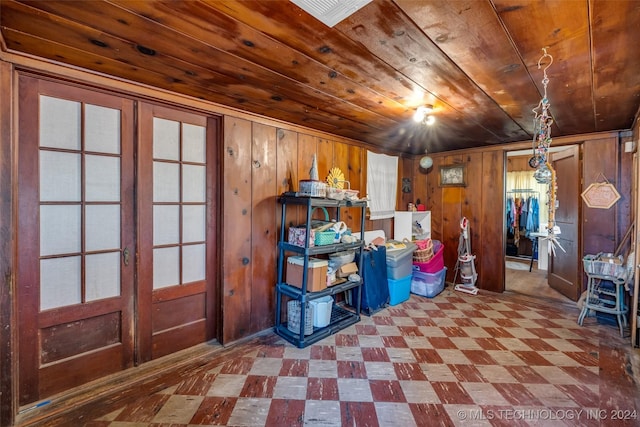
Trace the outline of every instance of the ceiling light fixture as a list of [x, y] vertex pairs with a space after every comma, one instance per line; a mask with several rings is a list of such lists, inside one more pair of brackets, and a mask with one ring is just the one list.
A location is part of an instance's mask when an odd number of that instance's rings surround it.
[[425, 105], [417, 108], [414, 114], [413, 119], [416, 123], [422, 123], [428, 126], [434, 125], [435, 121], [435, 117], [430, 114], [433, 110], [433, 106], [429, 104]]

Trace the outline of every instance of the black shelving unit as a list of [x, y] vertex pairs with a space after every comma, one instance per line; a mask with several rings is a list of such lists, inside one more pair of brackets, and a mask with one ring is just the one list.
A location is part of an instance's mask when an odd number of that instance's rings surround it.
[[[356, 250], [358, 265], [362, 265], [362, 256], [364, 245], [363, 240], [353, 243], [342, 243], [310, 247], [307, 239], [304, 247], [299, 246], [288, 243], [285, 233], [288, 227], [285, 222], [287, 206], [306, 206], [306, 236], [310, 235], [313, 208], [320, 207], [328, 209], [335, 209], [335, 220], [340, 221], [341, 208], [354, 208], [361, 209], [361, 216], [360, 233], [364, 236], [366, 201], [341, 201], [323, 198], [308, 197], [284, 194], [277, 200], [282, 206], [280, 235], [278, 245], [278, 257], [276, 295], [275, 333], [298, 347], [303, 348], [360, 321], [360, 311], [362, 279], [355, 281], [349, 281], [329, 287], [317, 292], [307, 292], [309, 258], [315, 255], [328, 254], [349, 250]], [[311, 334], [305, 336], [307, 302], [326, 296], [332, 296], [347, 291], [352, 291], [351, 300], [354, 306], [348, 305], [346, 301], [336, 302], [336, 297], [332, 307], [330, 320], [327, 326], [318, 328], [314, 327]], [[302, 287], [291, 286], [284, 281], [284, 265], [289, 254], [303, 255]], [[296, 332], [289, 330], [287, 322], [282, 320], [282, 302], [285, 297], [301, 302], [299, 323], [301, 328]]]

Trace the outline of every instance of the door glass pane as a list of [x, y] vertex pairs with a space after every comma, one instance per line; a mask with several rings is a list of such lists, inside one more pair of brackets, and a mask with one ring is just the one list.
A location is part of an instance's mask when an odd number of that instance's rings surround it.
[[85, 197], [86, 201], [107, 201], [118, 202], [120, 199], [120, 160], [118, 157], [87, 155], [85, 157], [85, 168], [86, 184]]
[[178, 285], [180, 280], [179, 275], [179, 247], [172, 247], [168, 248], [157, 248], [153, 250], [153, 289], [157, 289], [169, 286]]
[[41, 150], [39, 171], [40, 197], [40, 201], [81, 201], [81, 154], [57, 152]]
[[206, 154], [205, 152], [206, 128], [201, 126], [187, 124], [183, 124], [182, 158], [182, 161], [186, 162], [205, 163], [205, 158]]
[[[120, 110], [41, 96], [40, 121], [40, 146], [68, 150], [59, 152], [43, 147], [39, 151], [40, 217], [40, 255], [49, 258], [40, 260], [41, 309], [47, 309], [81, 303], [85, 301], [120, 295], [121, 197], [121, 119]], [[98, 251], [110, 251], [106, 253], [86, 254]], [[86, 154], [87, 151], [105, 154]]]
[[[153, 288], [157, 289], [201, 280], [205, 279], [206, 227], [207, 222], [206, 215], [206, 127], [186, 123], [154, 118], [153, 153], [154, 158], [153, 183], [153, 215], [154, 273]], [[168, 245], [177, 245], [169, 248]]]
[[85, 209], [85, 251], [93, 251], [115, 249], [120, 249], [120, 205], [88, 205]]
[[179, 160], [180, 124], [179, 122], [158, 118], [153, 118], [153, 159], [175, 160], [175, 161]]
[[85, 297], [86, 301], [91, 301], [120, 295], [120, 262], [121, 256], [120, 252], [106, 253], [87, 255], [85, 259]]
[[183, 242], [203, 242], [205, 239], [205, 230], [206, 224], [205, 215], [206, 209], [205, 205], [183, 205], [183, 212], [182, 224], [183, 232]]
[[153, 209], [153, 245], [159, 245], [176, 244], [180, 242], [179, 215], [179, 205], [156, 205]]
[[179, 172], [179, 164], [160, 162], [154, 162], [153, 175], [153, 202], [180, 202]]
[[44, 259], [40, 261], [40, 309], [44, 310], [81, 303], [81, 256], [74, 256], [72, 257], [67, 257], [48, 259]]
[[204, 203], [206, 199], [206, 171], [205, 166], [187, 165], [183, 165], [183, 195], [182, 202], [197, 202]]
[[40, 256], [77, 253], [81, 251], [81, 209], [80, 205], [40, 205]]
[[183, 246], [183, 275], [182, 282], [187, 283], [205, 279], [205, 255], [206, 251], [204, 243], [198, 245], [191, 245]]
[[120, 154], [120, 111], [115, 109], [88, 104], [85, 104], [85, 150], [96, 152], [116, 154]]
[[81, 120], [81, 104], [78, 102], [44, 96], [40, 96], [40, 115], [39, 142], [41, 147], [47, 147], [79, 150], [81, 146], [80, 138]]

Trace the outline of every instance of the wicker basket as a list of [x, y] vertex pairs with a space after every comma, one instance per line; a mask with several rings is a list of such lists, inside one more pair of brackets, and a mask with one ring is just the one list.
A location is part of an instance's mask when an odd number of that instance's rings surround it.
[[338, 200], [342, 200], [345, 198], [345, 194], [347, 194], [342, 189], [334, 187], [327, 187], [326, 192], [326, 197], [331, 199]]
[[422, 241], [416, 241], [418, 248], [414, 251], [413, 256], [413, 261], [422, 263], [430, 261], [434, 257], [434, 252], [433, 243], [431, 239], [427, 239]]
[[318, 232], [315, 233], [315, 245], [318, 246], [329, 245], [335, 243], [336, 233], [333, 229], [328, 231]]
[[299, 189], [298, 194], [299, 196], [320, 197], [326, 197], [326, 183], [316, 180], [299, 180]]
[[[301, 302], [297, 300], [290, 300], [287, 304], [287, 327], [289, 331], [299, 334], [300, 330], [301, 306]], [[307, 302], [305, 312], [305, 324], [304, 335], [309, 335], [313, 333], [313, 322], [314, 318], [313, 311], [313, 305]]]
[[328, 187], [326, 190], [327, 198], [338, 200], [344, 200], [353, 201], [358, 199], [359, 190], [351, 190], [349, 181], [339, 181], [347, 184], [347, 188], [343, 189], [334, 187]]
[[[327, 245], [335, 243], [336, 234], [335, 230], [331, 229], [336, 222], [329, 221], [329, 215], [327, 209], [323, 207], [319, 208], [324, 212], [325, 220], [311, 220], [311, 226], [314, 230], [315, 236], [314, 240], [314, 244], [317, 246]], [[311, 214], [312, 216], [316, 208], [314, 208]]]

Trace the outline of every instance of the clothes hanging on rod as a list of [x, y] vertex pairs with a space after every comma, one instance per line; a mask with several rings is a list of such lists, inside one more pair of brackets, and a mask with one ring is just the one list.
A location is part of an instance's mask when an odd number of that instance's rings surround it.
[[532, 232], [537, 232], [539, 228], [539, 191], [530, 189], [514, 189], [507, 191], [506, 207], [507, 229], [509, 234], [513, 235], [514, 243], [517, 247], [521, 236], [527, 237]]

